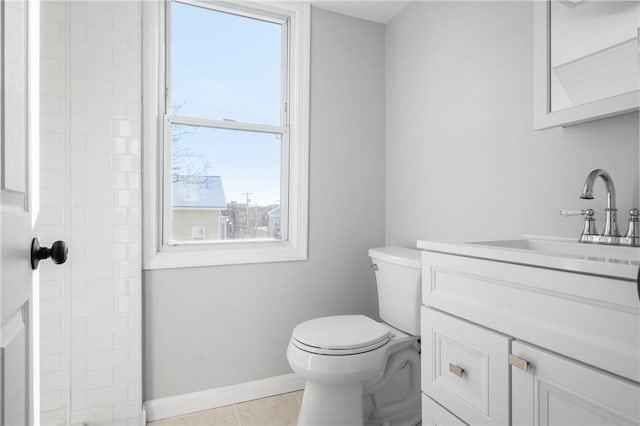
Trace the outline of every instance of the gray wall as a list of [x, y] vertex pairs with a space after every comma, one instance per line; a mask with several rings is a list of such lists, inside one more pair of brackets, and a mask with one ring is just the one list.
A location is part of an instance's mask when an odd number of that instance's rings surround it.
[[638, 204], [639, 180], [638, 113], [596, 121], [572, 127], [533, 132], [533, 8], [531, 2], [502, 2], [412, 2], [386, 28], [387, 73], [386, 212], [386, 243], [413, 246], [418, 239], [472, 240], [528, 233], [577, 237], [582, 229], [582, 218], [564, 218], [558, 215], [559, 209], [592, 207], [598, 211], [600, 230], [602, 226], [603, 185], [598, 183], [593, 202], [578, 199], [587, 172], [601, 167], [610, 172], [616, 184], [621, 229], [626, 230], [627, 209]]
[[312, 10], [310, 182], [310, 219], [309, 256], [308, 261], [237, 266], [148, 271], [144, 272], [145, 346], [145, 400], [153, 399], [256, 380], [291, 372], [284, 354], [292, 328], [301, 321], [323, 315], [346, 313], [360, 313], [377, 317], [377, 303], [374, 277], [369, 265], [366, 249], [384, 244], [384, 26], [316, 9]]

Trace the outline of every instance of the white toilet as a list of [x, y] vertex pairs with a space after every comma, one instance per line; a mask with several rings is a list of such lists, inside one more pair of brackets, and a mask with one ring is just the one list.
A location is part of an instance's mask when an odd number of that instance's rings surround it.
[[421, 275], [419, 250], [393, 247], [369, 249], [375, 272], [378, 291], [380, 319], [385, 322], [378, 322], [363, 315], [343, 315], [318, 318], [303, 322], [294, 328], [287, 350], [287, 357], [292, 370], [306, 381], [304, 394], [298, 424], [323, 426], [352, 425], [416, 425], [421, 421], [419, 336], [420, 326]]

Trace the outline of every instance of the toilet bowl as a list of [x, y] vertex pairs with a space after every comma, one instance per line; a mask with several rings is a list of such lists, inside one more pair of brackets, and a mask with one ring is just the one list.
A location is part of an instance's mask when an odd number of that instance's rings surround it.
[[420, 271], [419, 250], [392, 248], [382, 248], [369, 250], [376, 273], [380, 307], [380, 315], [384, 322], [378, 322], [363, 315], [341, 315], [317, 318], [303, 322], [294, 328], [287, 350], [287, 358], [293, 371], [305, 380], [305, 389], [298, 422], [299, 425], [365, 425], [406, 426], [419, 424], [421, 418], [419, 337]]

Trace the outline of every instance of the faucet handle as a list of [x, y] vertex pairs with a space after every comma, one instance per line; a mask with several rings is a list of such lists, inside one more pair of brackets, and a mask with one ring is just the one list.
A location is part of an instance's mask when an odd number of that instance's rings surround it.
[[561, 210], [559, 214], [565, 217], [583, 215], [587, 216], [587, 219], [594, 216], [595, 212], [593, 209], [585, 209], [581, 210]]
[[585, 221], [583, 230], [579, 240], [581, 242], [589, 242], [592, 237], [598, 235], [595, 224], [595, 220], [594, 216], [595, 212], [593, 209], [584, 209], [582, 210], [561, 210], [560, 213], [561, 215], [566, 217], [570, 216], [585, 215]]
[[629, 210], [628, 228], [625, 235], [622, 239], [624, 245], [639, 246], [640, 244], [640, 231], [638, 225], [640, 221], [640, 212], [637, 208], [633, 208]]

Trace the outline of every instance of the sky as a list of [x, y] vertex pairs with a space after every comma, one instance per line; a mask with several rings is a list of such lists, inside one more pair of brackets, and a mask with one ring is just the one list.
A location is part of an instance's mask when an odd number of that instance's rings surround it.
[[[278, 24], [246, 18], [180, 3], [174, 2], [172, 6], [171, 87], [172, 105], [175, 114], [192, 117], [276, 125], [280, 124], [281, 84], [281, 61], [282, 27]], [[251, 193], [252, 204], [264, 205], [278, 203], [280, 199], [281, 147], [281, 135], [186, 126], [182, 125], [173, 131], [175, 143], [181, 145], [180, 163], [194, 164], [180, 173], [200, 173], [206, 169], [206, 174], [221, 176], [227, 202], [233, 201], [246, 202], [246, 193]]]

